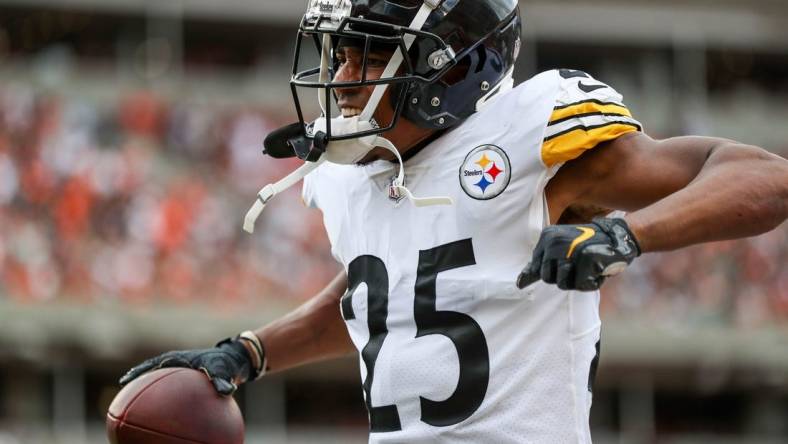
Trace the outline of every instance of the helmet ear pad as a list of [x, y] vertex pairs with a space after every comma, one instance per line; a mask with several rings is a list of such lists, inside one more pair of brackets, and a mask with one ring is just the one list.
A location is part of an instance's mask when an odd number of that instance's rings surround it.
[[[410, 82], [403, 113], [404, 117], [422, 127], [436, 129], [442, 129], [452, 127], [476, 112], [476, 105], [479, 99], [489, 91], [490, 87], [497, 84], [503, 75], [504, 64], [500, 55], [493, 49], [480, 44], [467, 54], [453, 67], [437, 81], [433, 83]], [[393, 93], [392, 101], [396, 100]], [[481, 86], [486, 82], [487, 87]]]
[[[457, 64], [440, 77], [438, 81], [432, 83], [420, 82], [409, 82], [406, 100], [402, 116], [422, 127], [434, 129], [443, 129], [452, 127], [476, 112], [479, 100], [495, 89], [503, 79], [515, 60], [519, 50], [520, 28], [520, 17], [515, 15], [508, 24], [467, 50], [460, 58]], [[392, 94], [392, 100], [395, 104], [399, 94]]]

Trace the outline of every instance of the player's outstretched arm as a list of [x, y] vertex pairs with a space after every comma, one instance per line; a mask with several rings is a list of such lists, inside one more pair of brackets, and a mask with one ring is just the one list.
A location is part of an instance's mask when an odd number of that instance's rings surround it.
[[788, 161], [759, 148], [717, 138], [681, 137], [658, 141], [639, 133], [631, 133], [598, 147], [567, 163], [551, 181], [546, 192], [552, 222], [558, 221], [564, 211], [576, 205], [626, 210], [630, 212], [625, 219], [605, 219], [586, 225], [557, 225], [546, 228], [535, 250], [533, 259], [517, 280], [521, 288], [541, 279], [564, 288], [597, 289], [607, 276], [618, 272], [642, 252], [673, 250], [698, 243], [739, 238], [761, 234], [777, 227], [788, 218]]
[[[672, 250], [698, 243], [747, 237], [761, 234], [776, 228], [788, 218], [788, 161], [759, 148], [726, 141], [720, 141], [709, 150], [701, 168], [698, 173], [687, 186], [646, 207], [627, 216], [627, 221], [637, 237], [644, 252]], [[669, 140], [657, 145], [655, 149], [675, 143]]]
[[258, 378], [268, 371], [278, 371], [304, 364], [349, 354], [354, 348], [344, 325], [339, 308], [339, 302], [347, 286], [347, 279], [344, 272], [338, 275], [326, 288], [304, 305], [277, 321], [255, 331], [246, 331], [233, 338], [225, 339], [212, 348], [192, 350], [171, 351], [149, 359], [129, 370], [120, 380], [120, 384], [124, 385], [151, 370], [166, 367], [186, 367], [204, 371], [208, 375], [217, 391], [222, 394], [232, 394], [239, 384]]
[[255, 330], [255, 334], [259, 337], [265, 350], [267, 364], [266, 371], [280, 371], [310, 363], [347, 355], [355, 350], [340, 312], [339, 303], [347, 288], [347, 276], [343, 271], [325, 288], [316, 296], [299, 308], [280, 319], [262, 328]]
[[[643, 252], [672, 250], [699, 243], [739, 238], [761, 234], [777, 227], [788, 218], [788, 161], [763, 149], [723, 139], [699, 137], [680, 137], [659, 141], [639, 133], [622, 137], [581, 156], [568, 169], [593, 171], [592, 176], [575, 181], [581, 187], [569, 195], [571, 202], [594, 204], [631, 212], [625, 217]], [[572, 181], [562, 176], [566, 183], [557, 185], [564, 188]]]

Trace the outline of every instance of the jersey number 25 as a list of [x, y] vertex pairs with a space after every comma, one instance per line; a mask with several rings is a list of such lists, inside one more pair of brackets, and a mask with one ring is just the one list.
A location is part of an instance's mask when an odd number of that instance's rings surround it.
[[[457, 385], [452, 395], [447, 400], [435, 401], [420, 396], [421, 421], [434, 426], [448, 426], [462, 422], [472, 415], [483, 402], [489, 382], [489, 355], [486, 339], [478, 323], [467, 314], [451, 311], [441, 311], [436, 308], [436, 282], [438, 274], [445, 271], [476, 264], [471, 238], [436, 247], [432, 249], [420, 251], [415, 287], [414, 316], [417, 329], [417, 338], [429, 335], [442, 335], [448, 337], [456, 348], [459, 359], [459, 376]], [[380, 258], [367, 255], [358, 257], [351, 262], [348, 269], [348, 289], [341, 302], [344, 320], [355, 319], [351, 297], [361, 283], [366, 283], [368, 291], [368, 304], [367, 324], [370, 338], [360, 354], [368, 371], [363, 384], [366, 405], [369, 412], [371, 432], [389, 432], [402, 430], [397, 405], [373, 406], [371, 392], [374, 375], [375, 363], [388, 332], [387, 326], [389, 289], [388, 274], [385, 264]]]

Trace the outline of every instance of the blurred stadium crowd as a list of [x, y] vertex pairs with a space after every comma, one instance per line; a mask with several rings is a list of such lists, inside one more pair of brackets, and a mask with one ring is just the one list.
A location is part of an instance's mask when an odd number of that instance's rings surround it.
[[260, 109], [222, 109], [185, 103], [168, 103], [144, 91], [109, 104], [97, 104], [16, 88], [0, 90], [0, 229], [4, 234], [0, 242], [1, 293], [20, 302], [43, 302], [58, 298], [89, 303], [116, 301], [125, 304], [146, 304], [152, 302], [224, 303], [241, 307], [270, 295], [286, 298], [308, 295], [337, 272], [322, 233], [320, 215], [303, 208], [297, 194], [277, 200], [278, 210], [269, 211], [256, 236], [249, 237], [240, 230], [243, 215], [259, 188], [291, 168], [285, 163], [265, 162], [260, 151], [262, 138], [276, 124]]
[[[297, 188], [273, 204], [253, 237], [240, 230], [242, 217], [260, 187], [292, 170], [294, 163], [267, 161], [260, 153], [261, 143], [267, 132], [286, 122], [279, 121], [275, 109], [207, 105], [163, 98], [145, 90], [108, 103], [66, 98], [58, 94], [0, 87], [0, 232], [0, 294], [24, 304], [63, 300], [97, 304], [199, 303], [239, 311], [273, 298], [294, 303], [313, 294], [337, 272], [338, 266], [330, 256], [319, 213], [302, 207]], [[636, 315], [660, 320], [728, 325], [744, 328], [778, 325], [788, 317], [788, 224], [760, 238], [698, 246], [679, 253], [648, 255], [607, 286], [602, 308], [606, 315]]]

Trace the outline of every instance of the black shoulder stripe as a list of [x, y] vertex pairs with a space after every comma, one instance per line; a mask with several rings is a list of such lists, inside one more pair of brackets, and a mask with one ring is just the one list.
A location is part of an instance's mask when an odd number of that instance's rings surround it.
[[543, 142], [546, 142], [574, 131], [579, 130], [589, 131], [600, 128], [613, 125], [621, 125], [630, 126], [635, 128], [639, 131], [643, 131], [642, 130], [641, 126], [633, 123], [626, 122], [613, 121], [604, 124], [589, 126], [578, 125], [545, 138]]
[[613, 105], [623, 107], [627, 107], [621, 103], [615, 102], [604, 102], [600, 100], [596, 99], [588, 99], [580, 101], [564, 105], [556, 106], [553, 110], [559, 110], [575, 106], [586, 103], [594, 103], [605, 106], [606, 105]]
[[582, 71], [578, 70], [563, 69], [559, 69], [559, 75], [565, 79], [576, 78], [591, 78], [588, 74]]
[[589, 94], [596, 90], [609, 88], [609, 86], [602, 84], [589, 85], [585, 84], [581, 81], [579, 82], [578, 83], [578, 88], [582, 91]]
[[548, 127], [573, 119], [586, 117], [593, 116], [623, 117], [632, 118], [624, 114], [618, 113], [591, 112], [589, 113], [585, 113], [568, 116], [563, 118], [551, 121], [548, 123]]

